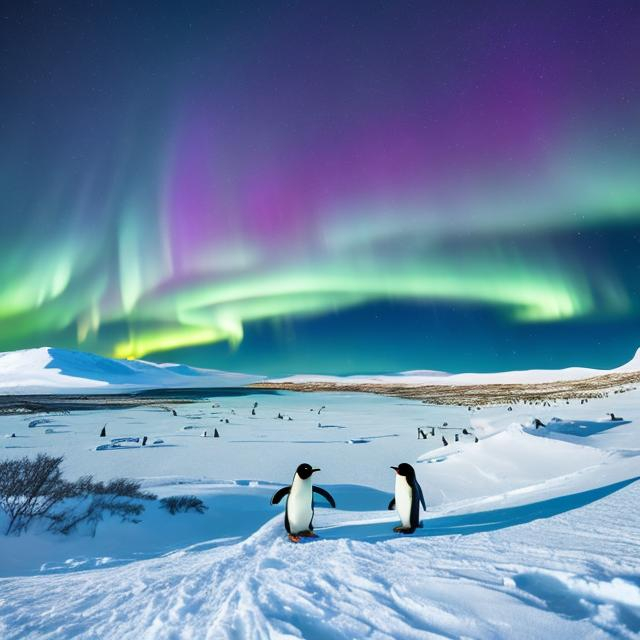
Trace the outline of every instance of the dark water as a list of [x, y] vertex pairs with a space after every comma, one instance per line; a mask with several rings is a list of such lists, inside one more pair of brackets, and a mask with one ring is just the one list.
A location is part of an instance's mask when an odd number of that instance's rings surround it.
[[283, 393], [276, 390], [268, 389], [241, 387], [222, 388], [176, 389], [159, 389], [117, 394], [90, 394], [9, 395], [0, 396], [0, 414], [27, 413], [25, 414], [64, 412], [84, 410], [115, 409], [161, 403], [185, 403], [196, 402], [208, 399], [254, 395], [279, 395]]

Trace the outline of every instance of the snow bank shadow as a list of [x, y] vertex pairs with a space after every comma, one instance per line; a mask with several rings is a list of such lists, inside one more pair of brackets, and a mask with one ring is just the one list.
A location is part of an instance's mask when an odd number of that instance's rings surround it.
[[[331, 485], [326, 487], [333, 496], [336, 501], [337, 508], [341, 510], [350, 511], [370, 511], [379, 510], [388, 504], [393, 495], [367, 486], [344, 484], [346, 485]], [[327, 505], [322, 498], [314, 499], [317, 507], [323, 507]]]
[[538, 436], [568, 435], [582, 437], [586, 437], [600, 433], [622, 425], [630, 424], [631, 420], [607, 421], [565, 420], [561, 421], [550, 421], [544, 428], [536, 429], [530, 427], [525, 429], [526, 432]]
[[[548, 499], [524, 505], [466, 514], [429, 518], [423, 519], [423, 528], [417, 530], [413, 535], [423, 537], [454, 535], [467, 535], [500, 529], [527, 523], [539, 519], [547, 518], [582, 507], [601, 499], [627, 486], [640, 478], [638, 477], [583, 492]], [[377, 522], [339, 526], [323, 530], [322, 535], [326, 538], [352, 538], [373, 541], [382, 540], [399, 537], [390, 530], [397, 523], [385, 522]]]

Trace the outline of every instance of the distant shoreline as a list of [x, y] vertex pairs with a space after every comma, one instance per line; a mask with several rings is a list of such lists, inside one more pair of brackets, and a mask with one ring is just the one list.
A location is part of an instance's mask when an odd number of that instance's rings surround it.
[[253, 389], [246, 387], [238, 387], [159, 389], [114, 393], [89, 393], [67, 392], [43, 394], [14, 394], [0, 395], [0, 415], [48, 413], [110, 409], [121, 409], [142, 406], [148, 406], [162, 408], [162, 404], [189, 404], [209, 398], [233, 397], [258, 394], [273, 394], [277, 391]]
[[621, 393], [632, 390], [626, 386], [640, 383], [640, 371], [629, 373], [611, 373], [578, 380], [566, 380], [553, 382], [531, 383], [459, 385], [402, 384], [334, 382], [257, 382], [248, 386], [253, 389], [294, 391], [301, 392], [347, 392], [370, 393], [423, 401], [428, 404], [445, 405], [475, 406], [503, 404], [514, 404], [518, 402], [537, 402], [606, 397], [610, 392]]
[[370, 393], [421, 401], [427, 404], [468, 406], [505, 405], [516, 404], [520, 402], [532, 404], [564, 400], [598, 398], [631, 390], [640, 382], [640, 372], [612, 373], [579, 380], [538, 383], [491, 384], [473, 385], [451, 385], [319, 382], [259, 382], [240, 387], [173, 389], [159, 389], [114, 393], [65, 393], [0, 395], [0, 415], [30, 414], [129, 408], [139, 406], [146, 406], [162, 408], [162, 404], [189, 404], [208, 398], [233, 397], [256, 394], [273, 394], [283, 391], [309, 393], [330, 392]]

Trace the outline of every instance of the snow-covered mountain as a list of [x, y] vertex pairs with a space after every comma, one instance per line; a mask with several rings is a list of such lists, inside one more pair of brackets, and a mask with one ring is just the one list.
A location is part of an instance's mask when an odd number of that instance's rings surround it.
[[608, 370], [579, 367], [572, 367], [561, 369], [538, 369], [488, 373], [468, 373], [452, 374], [436, 371], [409, 371], [387, 375], [363, 375], [341, 376], [301, 374], [283, 378], [269, 379], [268, 382], [301, 384], [306, 383], [363, 384], [410, 385], [473, 385], [496, 384], [537, 383], [577, 380], [614, 373], [627, 373], [640, 371], [640, 348], [630, 361], [616, 368]]
[[196, 368], [177, 364], [159, 364], [138, 360], [117, 360], [86, 353], [47, 347], [0, 353], [0, 394], [24, 394], [74, 392], [108, 393], [159, 388], [184, 388], [237, 387], [261, 380], [259, 376]]

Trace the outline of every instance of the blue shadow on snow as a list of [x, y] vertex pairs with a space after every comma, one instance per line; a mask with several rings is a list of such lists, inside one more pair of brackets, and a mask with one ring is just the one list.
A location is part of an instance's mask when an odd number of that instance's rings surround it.
[[[540, 501], [524, 505], [473, 513], [422, 519], [423, 528], [415, 530], [414, 536], [427, 537], [453, 535], [466, 535], [495, 530], [528, 523], [535, 520], [547, 518], [582, 507], [601, 499], [631, 484], [640, 478], [639, 476], [627, 480], [582, 492]], [[390, 539], [403, 534], [395, 534], [392, 530], [396, 523], [384, 522], [385, 523], [347, 525], [324, 529], [320, 532], [322, 537], [327, 539], [350, 538], [372, 541]]]

